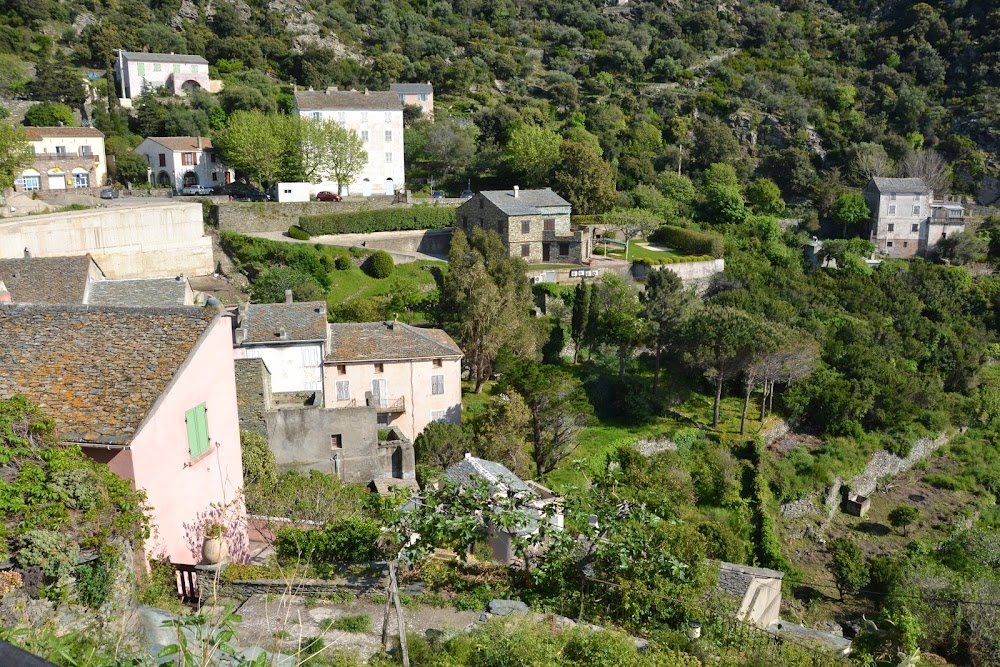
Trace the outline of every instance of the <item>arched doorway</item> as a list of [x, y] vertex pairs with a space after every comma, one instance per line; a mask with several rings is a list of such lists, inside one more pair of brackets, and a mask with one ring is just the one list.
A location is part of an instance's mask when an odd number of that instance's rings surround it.
[[191, 80], [186, 80], [181, 84], [181, 88], [180, 90], [181, 94], [189, 95], [202, 88], [202, 87], [197, 81]]
[[72, 170], [73, 182], [73, 188], [86, 188], [90, 186], [88, 170], [79, 167]]
[[40, 190], [41, 182], [41, 173], [33, 169], [27, 169], [22, 172], [21, 178], [23, 182], [23, 191], [36, 191]]
[[366, 178], [362, 180], [362, 195], [366, 197], [370, 196], [372, 187], [370, 179]]
[[57, 168], [49, 171], [47, 175], [48, 177], [48, 190], [62, 190], [66, 189], [65, 173]]
[[168, 186], [171, 184], [170, 175], [165, 171], [160, 171], [157, 176], [157, 185], [164, 186]]
[[390, 195], [395, 195], [395, 188], [394, 183], [392, 178], [387, 178], [384, 184], [384, 188], [385, 194]]
[[197, 174], [192, 171], [186, 171], [183, 177], [183, 187], [187, 187], [194, 186], [199, 184], [199, 180]]

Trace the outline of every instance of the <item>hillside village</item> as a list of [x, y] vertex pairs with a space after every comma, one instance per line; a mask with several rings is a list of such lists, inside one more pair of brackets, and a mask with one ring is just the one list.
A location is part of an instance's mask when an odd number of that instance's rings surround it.
[[838, 0], [642, 3], [398, 3], [96, 2], [84, 8], [50, 0], [0, 9], [0, 665], [641, 666], [1000, 665], [997, 483], [1000, 475], [1000, 281], [997, 277], [1000, 175], [992, 129], [996, 15], [972, 3], [878, 3]]

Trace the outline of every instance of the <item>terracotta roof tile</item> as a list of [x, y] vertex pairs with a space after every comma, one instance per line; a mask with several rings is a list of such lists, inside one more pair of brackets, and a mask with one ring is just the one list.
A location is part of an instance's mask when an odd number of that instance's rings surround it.
[[6, 286], [14, 302], [79, 304], [83, 303], [87, 285], [88, 275], [92, 261], [90, 255], [65, 257], [0, 259], [0, 279]]
[[105, 135], [99, 130], [95, 128], [81, 127], [26, 127], [24, 128], [29, 141], [38, 141], [50, 137], [63, 137], [67, 138], [84, 137], [92, 137], [103, 138]]
[[121, 445], [130, 443], [154, 404], [194, 349], [217, 314], [215, 310], [197, 307], [159, 308], [127, 308], [57, 305], [0, 304], [0, 338], [3, 342], [3, 352], [0, 356], [0, 400], [22, 394], [56, 420], [58, 435], [66, 441]]
[[[295, 303], [260, 304], [247, 304], [242, 323], [248, 334], [243, 342], [254, 344], [326, 340], [327, 315], [325, 302], [299, 302]], [[280, 337], [283, 329], [286, 337]]]
[[147, 139], [157, 143], [171, 151], [195, 151], [214, 148], [211, 139], [204, 137], [201, 138], [201, 148], [198, 147], [198, 137], [183, 136], [181, 137], [148, 137]]
[[338, 109], [395, 110], [402, 109], [403, 105], [397, 93], [385, 91], [333, 91], [329, 92], [317, 91], [298, 91], [294, 93], [296, 106], [301, 110], [318, 109]]
[[353, 361], [362, 360], [371, 361], [416, 359], [461, 356], [462, 351], [446, 332], [433, 329], [423, 329], [397, 322], [374, 322], [370, 323], [337, 323], [329, 325], [328, 350], [326, 356], [326, 362]]

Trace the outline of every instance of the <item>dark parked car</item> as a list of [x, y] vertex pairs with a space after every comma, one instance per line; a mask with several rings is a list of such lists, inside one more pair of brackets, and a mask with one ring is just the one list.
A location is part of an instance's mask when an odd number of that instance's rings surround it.
[[319, 201], [338, 202], [342, 202], [342, 197], [338, 194], [332, 192], [326, 191], [322, 191], [316, 194], [316, 199]]
[[263, 192], [252, 188], [245, 188], [233, 194], [234, 201], [251, 202], [263, 202], [270, 201], [270, 197]]
[[439, 190], [436, 190], [431, 193], [431, 198], [434, 199], [441, 199], [445, 198], [445, 194], [444, 192]]
[[469, 190], [465, 190], [461, 192], [460, 198], [465, 199], [469, 199], [473, 197], [475, 193], [473, 191]]
[[120, 193], [117, 189], [113, 188], [103, 188], [100, 193], [100, 199], [116, 199], [120, 197]]

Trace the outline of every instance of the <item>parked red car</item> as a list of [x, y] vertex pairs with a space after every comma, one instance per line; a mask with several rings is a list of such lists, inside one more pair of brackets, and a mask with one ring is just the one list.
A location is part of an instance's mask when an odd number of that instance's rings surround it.
[[316, 196], [317, 201], [324, 201], [341, 202], [343, 198], [338, 194], [327, 191], [320, 191]]

